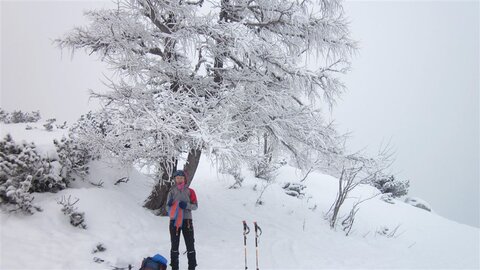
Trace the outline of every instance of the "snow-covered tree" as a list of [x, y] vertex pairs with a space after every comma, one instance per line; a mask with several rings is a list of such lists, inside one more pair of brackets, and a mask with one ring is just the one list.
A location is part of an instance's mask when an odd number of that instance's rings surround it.
[[[321, 110], [327, 104], [331, 106], [344, 88], [338, 76], [348, 70], [350, 54], [355, 50], [355, 42], [350, 39], [348, 27], [340, 1], [247, 0], [193, 1], [126, 0], [116, 2], [116, 8], [90, 11], [85, 14], [90, 20], [90, 25], [75, 28], [56, 42], [60, 48], [85, 49], [91, 54], [95, 53], [117, 73], [107, 81], [112, 91], [92, 94], [104, 103], [102, 115], [106, 116], [111, 124], [107, 134], [90, 133], [85, 135], [92, 141], [101, 141], [102, 148], [129, 162], [140, 162], [157, 165], [161, 178], [145, 205], [151, 209], [160, 209], [165, 203], [165, 195], [169, 188], [170, 175], [181, 159], [186, 159], [185, 170], [192, 181], [202, 152], [212, 153], [222, 164], [240, 163], [259, 156], [258, 145], [254, 143], [258, 137], [266, 136], [279, 153], [290, 154], [299, 168], [307, 168], [313, 157], [330, 158], [341, 154], [342, 142], [333, 128], [323, 120]], [[308, 59], [316, 59], [314, 68], [307, 65]]]

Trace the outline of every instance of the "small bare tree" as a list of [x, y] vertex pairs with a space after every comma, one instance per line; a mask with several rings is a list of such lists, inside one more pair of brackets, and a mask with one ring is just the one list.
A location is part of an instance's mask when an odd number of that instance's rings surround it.
[[337, 220], [340, 209], [346, 199], [348, 194], [358, 185], [362, 183], [362, 181], [357, 181], [359, 182], [354, 181], [359, 173], [363, 167], [351, 168], [347, 168], [343, 167], [340, 178], [338, 180], [338, 190], [336, 198], [334, 202], [330, 208], [327, 212], [327, 216], [329, 220], [331, 228], [334, 228]]
[[353, 226], [357, 212], [360, 210], [359, 205], [364, 202], [373, 198], [381, 194], [380, 192], [377, 193], [365, 199], [359, 200], [353, 204], [353, 205], [348, 215], [346, 215], [345, 219], [344, 217], [341, 223], [344, 233], [345, 231], [346, 236], [350, 235], [352, 231]]
[[65, 215], [69, 216], [70, 220], [70, 224], [75, 227], [79, 227], [83, 229], [84, 229], [88, 228], [85, 222], [85, 213], [77, 211], [77, 207], [73, 206], [80, 200], [77, 197], [74, 202], [71, 201], [72, 199], [70, 194], [67, 199], [64, 195], [63, 197], [57, 200], [58, 204], [63, 206], [61, 210]]
[[389, 227], [383, 226], [376, 231], [376, 235], [379, 235], [384, 236], [388, 238], [397, 238], [404, 233], [402, 232], [399, 234], [397, 234], [398, 229], [400, 228], [401, 224], [399, 224], [392, 230], [391, 231]]
[[[346, 157], [343, 161], [338, 180], [338, 192], [335, 200], [326, 214], [326, 218], [329, 220], [330, 226], [333, 229], [338, 221], [341, 208], [351, 191], [353, 191], [358, 185], [365, 184], [369, 184], [385, 171], [391, 165], [393, 154], [387, 146], [381, 150], [377, 158], [367, 158], [357, 153]], [[375, 194], [374, 196], [361, 200], [354, 204], [350, 212], [342, 222], [346, 233], [349, 234], [352, 228], [355, 216], [359, 209], [358, 206], [363, 202], [377, 196], [379, 194]]]

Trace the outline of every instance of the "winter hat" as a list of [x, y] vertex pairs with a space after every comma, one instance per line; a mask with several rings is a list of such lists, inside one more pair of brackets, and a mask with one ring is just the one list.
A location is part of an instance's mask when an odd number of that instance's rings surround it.
[[180, 176], [186, 177], [185, 172], [182, 170], [177, 170], [173, 173], [173, 177]]

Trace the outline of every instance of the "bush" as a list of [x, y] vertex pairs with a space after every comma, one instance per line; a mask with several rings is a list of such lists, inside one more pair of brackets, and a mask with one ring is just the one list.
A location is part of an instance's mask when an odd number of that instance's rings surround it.
[[85, 136], [92, 135], [97, 135], [102, 137], [106, 137], [111, 131], [113, 127], [112, 123], [103, 115], [99, 113], [88, 112], [87, 114], [81, 116], [79, 120], [72, 125], [71, 132], [77, 135], [81, 135]]
[[20, 123], [24, 122], [24, 116], [22, 112], [20, 111], [15, 111], [11, 113], [10, 119], [11, 123]]
[[70, 133], [69, 138], [63, 138], [59, 141], [54, 139], [54, 142], [61, 166], [60, 173], [61, 176], [67, 184], [68, 184], [77, 178], [84, 179], [89, 173], [89, 164], [90, 162], [99, 158], [99, 154], [95, 154], [94, 150], [89, 148], [87, 145], [82, 143], [75, 139], [74, 135]]
[[254, 172], [255, 177], [258, 178], [266, 180], [271, 180], [275, 178], [277, 170], [288, 163], [284, 160], [279, 160], [281, 161], [274, 160], [268, 155], [264, 155], [266, 156], [259, 157], [258, 159], [251, 161], [251, 165], [250, 165]]
[[400, 197], [408, 194], [409, 182], [408, 180], [402, 181], [396, 180], [394, 176], [392, 175], [389, 176], [385, 175], [375, 179], [372, 183], [373, 186], [380, 190], [381, 193], [386, 193], [390, 194], [394, 198]]
[[408, 197], [405, 199], [405, 203], [409, 204], [418, 208], [431, 212], [432, 210], [432, 208], [429, 203], [426, 202], [426, 201], [419, 198], [412, 197]]
[[12, 113], [9, 113], [4, 110], [0, 108], [0, 122], [7, 123], [5, 124], [12, 123], [30, 123], [37, 122], [41, 119], [39, 111], [30, 112], [23, 112], [20, 110], [13, 111]]
[[54, 127], [53, 124], [55, 121], [56, 123], [56, 119], [54, 118], [52, 118], [45, 121], [47, 122], [43, 125], [47, 131], [52, 131]]
[[79, 120], [73, 124], [69, 131], [69, 139], [73, 140], [79, 146], [83, 149], [87, 150], [93, 156], [99, 157], [101, 152], [106, 149], [106, 137], [109, 136], [117, 137], [121, 135], [113, 135], [113, 131], [114, 127], [107, 118], [105, 114], [89, 112], [86, 114], [81, 116]]
[[305, 196], [305, 192], [303, 191], [306, 187], [305, 185], [298, 183], [292, 183], [288, 182], [283, 186], [283, 190], [284, 188], [286, 194], [291, 196], [299, 198], [303, 198]]
[[9, 206], [8, 209], [12, 211], [19, 211], [30, 214], [34, 214], [32, 210], [34, 207], [32, 203], [34, 198], [29, 192], [31, 185], [31, 176], [29, 176], [23, 181], [19, 180], [7, 179], [4, 183], [0, 184], [0, 204]]
[[9, 114], [4, 110], [0, 108], [0, 122], [3, 123], [8, 123], [9, 119], [7, 118], [9, 118]]
[[65, 183], [58, 173], [50, 160], [41, 157], [36, 150], [36, 146], [32, 143], [28, 144], [25, 142], [17, 145], [9, 134], [0, 143], [0, 204], [5, 205], [12, 211], [19, 211], [32, 214], [34, 206], [32, 205], [33, 197], [30, 193], [37, 192], [56, 192], [66, 187]]
[[70, 195], [67, 199], [64, 195], [60, 200], [57, 201], [58, 204], [62, 205], [62, 209], [60, 210], [65, 214], [63, 215], [69, 216], [71, 226], [78, 227], [84, 229], [88, 228], [85, 222], [85, 213], [77, 211], [77, 207], [73, 206], [79, 201], [78, 197], [75, 202], [71, 202], [71, 197]]
[[[70, 182], [76, 179], [76, 177], [83, 178], [88, 175], [88, 163], [98, 157], [93, 155], [93, 150], [85, 144], [74, 139], [76, 135], [71, 132], [68, 139], [64, 138], [60, 141], [54, 140], [58, 156], [58, 160], [49, 160], [40, 156], [36, 150], [36, 146], [32, 143], [28, 144], [25, 142], [17, 145], [9, 134], [0, 143], [0, 204], [11, 211], [19, 211], [31, 214], [36, 207], [32, 204], [34, 198], [32, 192], [56, 192], [67, 187]], [[22, 115], [18, 110], [15, 114], [14, 121], [20, 121]], [[54, 119], [49, 119], [48, 124], [53, 123]], [[0, 110], [0, 117], [5, 114]]]

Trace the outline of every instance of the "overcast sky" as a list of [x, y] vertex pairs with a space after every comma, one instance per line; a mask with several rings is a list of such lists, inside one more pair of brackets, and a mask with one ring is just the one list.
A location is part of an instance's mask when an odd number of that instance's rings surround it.
[[419, 197], [428, 201], [436, 212], [455, 220], [479, 227], [480, 160], [479, 129], [479, 45], [479, 2], [442, 1], [404, 2], [361, 1], [345, 3], [345, 10], [351, 21], [351, 28], [354, 38], [360, 41], [359, 55], [353, 59], [353, 69], [345, 78], [348, 90], [332, 113], [342, 131], [352, 131], [351, 145], [354, 150], [367, 146], [370, 152], [377, 151], [381, 143], [390, 142], [396, 152], [396, 161], [392, 169], [402, 179], [409, 179], [411, 183], [410, 195]]
[[[422, 2], [402, 1], [348, 1], [344, 6], [350, 20], [353, 37], [360, 42], [360, 53], [353, 58], [353, 69], [345, 78], [348, 89], [331, 114], [342, 132], [353, 132], [349, 147], [353, 150], [364, 148], [371, 153], [377, 150], [382, 142], [389, 142], [394, 148], [397, 159], [392, 169], [401, 179], [409, 179], [411, 183], [410, 195], [422, 198], [429, 202], [436, 212], [453, 220], [480, 227], [479, 144], [479, 2], [437, 1]], [[51, 40], [60, 36], [74, 26], [86, 23], [81, 12], [86, 9], [108, 6], [111, 2], [77, 1], [1, 1], [1, 71], [0, 106], [5, 109], [40, 110], [44, 117], [55, 117], [60, 120], [73, 121], [96, 104], [89, 102], [88, 89], [105, 89], [100, 80], [106, 69], [95, 57], [78, 52], [72, 60], [68, 52], [62, 53], [52, 45]]]

